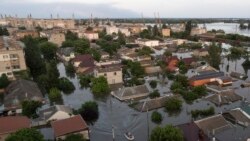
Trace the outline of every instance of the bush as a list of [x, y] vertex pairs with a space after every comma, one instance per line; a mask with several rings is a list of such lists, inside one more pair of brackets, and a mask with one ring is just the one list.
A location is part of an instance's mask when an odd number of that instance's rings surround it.
[[150, 136], [150, 141], [184, 141], [184, 138], [180, 129], [176, 128], [171, 125], [167, 125], [164, 127], [159, 127], [159, 126], [153, 129]]
[[158, 90], [157, 90], [153, 91], [153, 92], [149, 94], [149, 96], [152, 100], [154, 98], [160, 97], [160, 92], [159, 94]]
[[5, 88], [9, 85], [10, 81], [9, 82], [8, 78], [6, 74], [2, 74], [0, 78], [0, 89], [3, 88]]
[[14, 133], [10, 134], [9, 135], [5, 140], [6, 141], [45, 141], [43, 136], [39, 131], [34, 128], [24, 128], [22, 129], [21, 129]]
[[162, 117], [161, 113], [160, 113], [156, 111], [154, 111], [151, 116], [152, 123], [153, 122], [157, 124], [160, 124], [162, 121]]
[[91, 123], [97, 120], [99, 115], [98, 104], [94, 101], [87, 101], [89, 102], [85, 102], [78, 111], [80, 113], [84, 120], [86, 120], [86, 121]]
[[72, 82], [68, 79], [64, 77], [59, 79], [59, 83], [58, 88], [66, 94], [68, 94], [72, 93], [75, 89], [75, 87]]
[[42, 106], [42, 103], [38, 101], [33, 101], [33, 100], [31, 101], [23, 101], [22, 104], [22, 114], [30, 118], [35, 118], [39, 116], [36, 114], [37, 107], [38, 108]]
[[110, 90], [109, 87], [107, 80], [104, 76], [100, 76], [100, 77], [92, 79], [92, 85], [91, 89], [93, 93], [97, 96], [104, 96], [104, 95], [109, 93]]
[[154, 80], [149, 83], [151, 87], [151, 88], [155, 89], [157, 86], [157, 81]]
[[61, 102], [62, 100], [62, 96], [60, 90], [59, 90], [56, 88], [51, 88], [49, 92], [49, 95], [48, 96], [51, 103], [55, 102], [58, 103], [56, 102]]
[[66, 74], [69, 75], [75, 74], [75, 69], [73, 65], [74, 64], [69, 63], [69, 64], [65, 66]]
[[89, 75], [80, 75], [79, 80], [79, 82], [82, 88], [89, 87], [91, 82], [91, 79], [93, 79], [93, 76]]
[[182, 105], [182, 101], [179, 99], [175, 97], [170, 97], [172, 98], [167, 99], [165, 103], [165, 108], [167, 112], [171, 114], [171, 113], [175, 113], [181, 111]]
[[210, 107], [210, 108], [202, 110], [192, 110], [191, 112], [192, 118], [197, 119], [195, 118], [201, 117], [202, 118], [212, 115], [216, 114], [215, 113], [214, 107]]

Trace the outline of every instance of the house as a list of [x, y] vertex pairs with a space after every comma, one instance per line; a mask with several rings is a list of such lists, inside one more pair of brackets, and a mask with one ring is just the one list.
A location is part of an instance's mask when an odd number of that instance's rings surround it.
[[78, 115], [65, 119], [54, 121], [51, 124], [51, 126], [54, 132], [54, 136], [56, 140], [65, 139], [67, 135], [74, 134], [79, 134], [83, 135], [84, 138], [89, 140], [89, 128], [84, 120], [81, 116], [82, 115]]
[[170, 56], [172, 57], [167, 57], [165, 60], [165, 61], [167, 64], [167, 70], [171, 71], [172, 72], [178, 71], [179, 69], [178, 68], [178, 64], [179, 60], [177, 56]]
[[246, 79], [248, 76], [244, 74], [242, 74], [238, 72], [232, 72], [231, 71], [230, 76], [238, 79]]
[[140, 86], [129, 87], [125, 87], [116, 91], [112, 92], [111, 91], [111, 95], [112, 95], [121, 101], [132, 100], [136, 99], [143, 98], [147, 97], [149, 95], [149, 91], [146, 85], [138, 85]]
[[61, 105], [55, 105], [53, 106], [39, 111], [39, 117], [43, 120], [47, 122], [52, 121], [65, 119], [69, 118], [73, 115], [73, 111], [72, 110], [69, 106]]
[[143, 46], [152, 47], [159, 46], [159, 41], [157, 40], [141, 39], [140, 38], [136, 40], [135, 43], [141, 45], [139, 46]]
[[183, 58], [182, 60], [187, 67], [194, 67], [197, 63], [196, 64], [196, 59], [192, 57], [187, 57], [189, 58]]
[[67, 62], [74, 58], [75, 58], [74, 47], [67, 47], [65, 48], [60, 48], [58, 49], [56, 54], [57, 54], [58, 57], [62, 60]]
[[90, 41], [95, 41], [99, 39], [99, 36], [97, 32], [87, 31], [83, 33], [84, 37], [88, 39]]
[[9, 116], [5, 117], [0, 117], [0, 141], [5, 141], [5, 140], [8, 136], [9, 135], [12, 133], [14, 133], [19, 130], [25, 128], [30, 128], [31, 126], [31, 122], [29, 118], [25, 116]]
[[89, 54], [86, 54], [82, 55], [78, 55], [73, 59], [72, 60], [73, 65], [76, 69], [76, 72], [79, 73], [85, 73], [90, 74], [88, 73], [93, 73], [93, 72], [95, 65], [93, 57]]
[[63, 31], [59, 30], [47, 30], [49, 31], [44, 31], [40, 32], [40, 36], [43, 37], [49, 38], [48, 39], [48, 41], [53, 43], [57, 45], [59, 48], [66, 39], [65, 38], [65, 33], [64, 35]]
[[240, 126], [246, 127], [250, 126], [250, 116], [246, 113], [240, 108], [236, 108], [222, 114], [225, 119], [235, 124], [242, 125]]
[[163, 37], [170, 37], [170, 33], [171, 29], [165, 28], [166, 29], [162, 29], [162, 33]]
[[110, 57], [109, 53], [102, 51], [100, 52], [101, 58], [102, 59], [106, 59], [110, 58]]
[[13, 31], [13, 35], [15, 39], [19, 40], [25, 37], [26, 36], [30, 36], [34, 38], [39, 37], [39, 33], [35, 30], [18, 30], [14, 32]]
[[123, 83], [122, 69], [121, 64], [113, 64], [109, 65], [105, 65], [101, 66], [95, 68], [94, 72], [94, 76], [97, 77], [104, 76], [107, 80], [108, 84], [119, 84]]
[[210, 141], [208, 137], [194, 122], [189, 122], [191, 123], [187, 123], [175, 126], [178, 128], [182, 131], [183, 135], [185, 141]]
[[163, 71], [162, 70], [160, 66], [150, 66], [143, 68], [145, 69], [145, 73], [148, 75], [152, 75], [159, 74]]
[[106, 32], [108, 35], [112, 35], [113, 33], [118, 34], [119, 29], [115, 26], [107, 26], [106, 28]]
[[21, 113], [22, 111], [22, 105], [21, 107], [22, 102], [28, 100], [32, 100], [42, 102], [44, 102], [43, 94], [41, 92], [38, 86], [35, 82], [27, 80], [21, 79], [14, 81], [11, 83], [9, 85], [6, 89], [6, 91], [4, 97], [4, 109], [8, 111], [12, 111], [17, 113]]
[[24, 48], [23, 50], [24, 45], [22, 43], [15, 40], [11, 38], [5, 37], [1, 36], [3, 37], [0, 37], [0, 76], [3, 74], [6, 74], [9, 79], [15, 79], [14, 74], [14, 72], [25, 70], [27, 69], [24, 56]]
[[170, 27], [173, 32], [184, 32], [185, 30], [185, 23], [181, 23], [179, 24], [171, 24]]
[[194, 27], [196, 28], [192, 28], [191, 31], [190, 35], [193, 36], [207, 33], [207, 32], [206, 28]]
[[205, 57], [209, 55], [208, 50], [205, 48], [201, 48], [203, 49], [195, 49], [193, 52], [193, 56], [198, 57]]
[[202, 71], [204, 72], [199, 72], [199, 74], [191, 77], [190, 79], [189, 77], [189, 82], [191, 86], [199, 86], [212, 82], [218, 82], [219, 85], [225, 85], [232, 84], [232, 79], [231, 79], [228, 77], [224, 76], [224, 72], [210, 71]]
[[131, 35], [131, 33], [128, 28], [122, 27], [121, 28], [120, 26], [119, 31], [127, 37]]

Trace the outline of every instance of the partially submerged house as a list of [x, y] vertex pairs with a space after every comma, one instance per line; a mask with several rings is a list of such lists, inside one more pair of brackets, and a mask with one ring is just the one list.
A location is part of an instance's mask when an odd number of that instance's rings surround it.
[[61, 105], [56, 105], [52, 106], [46, 109], [44, 109], [40, 111], [39, 112], [39, 117], [43, 120], [47, 122], [52, 121], [65, 119], [69, 118], [73, 115], [73, 111], [69, 106]]
[[67, 135], [74, 134], [82, 134], [85, 139], [89, 139], [89, 128], [85, 121], [81, 116], [82, 115], [77, 115], [66, 119], [55, 121], [51, 123], [52, 128], [54, 132], [54, 136], [56, 140], [63, 139], [65, 139]]
[[59, 58], [60, 59], [67, 62], [74, 58], [75, 58], [74, 47], [67, 47], [65, 48], [60, 48], [56, 51], [58, 52], [56, 53]]
[[130, 87], [125, 87], [116, 91], [110, 93], [112, 94], [112, 95], [121, 101], [131, 100], [136, 99], [144, 98], [148, 96], [149, 94], [149, 90], [146, 85], [138, 85], [140, 86]]
[[94, 67], [95, 69], [95, 65], [94, 61], [95, 62], [93, 58], [90, 54], [86, 54], [82, 55], [78, 55], [73, 59], [72, 60], [73, 65], [76, 69], [77, 74], [78, 73], [82, 73], [87, 74], [93, 73]]
[[30, 128], [31, 126], [31, 122], [29, 118], [25, 116], [9, 116], [5, 117], [0, 117], [0, 141], [4, 141], [7, 137], [9, 135], [16, 132], [17, 131], [24, 128]]
[[16, 113], [21, 113], [22, 111], [22, 105], [21, 105], [23, 101], [27, 101], [32, 100], [42, 102], [44, 102], [43, 94], [41, 92], [38, 86], [35, 82], [27, 80], [21, 79], [14, 81], [6, 88], [6, 92], [4, 98], [4, 107], [6, 111], [12, 111]]

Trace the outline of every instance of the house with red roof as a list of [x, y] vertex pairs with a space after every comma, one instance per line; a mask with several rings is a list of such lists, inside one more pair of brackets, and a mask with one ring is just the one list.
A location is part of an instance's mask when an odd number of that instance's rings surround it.
[[5, 117], [1, 117], [0, 120], [0, 141], [4, 141], [10, 134], [15, 132], [21, 129], [25, 128], [29, 128], [31, 127], [31, 123], [30, 119], [25, 116], [9, 116]]
[[77, 74], [78, 73], [82, 73], [87, 74], [93, 73], [93, 71], [95, 67], [94, 58], [89, 54], [86, 54], [82, 55], [77, 55], [72, 61], [73, 65], [76, 69]]
[[167, 70], [171, 71], [172, 72], [178, 71], [178, 64], [179, 60], [177, 56], [169, 56], [171, 57], [167, 57], [165, 60], [165, 61], [167, 64]]
[[65, 139], [67, 135], [74, 134], [82, 134], [85, 139], [89, 140], [89, 128], [85, 121], [81, 116], [82, 115], [77, 115], [66, 119], [60, 120], [55, 121], [51, 123], [52, 128], [54, 132], [55, 139], [57, 140], [61, 139]]

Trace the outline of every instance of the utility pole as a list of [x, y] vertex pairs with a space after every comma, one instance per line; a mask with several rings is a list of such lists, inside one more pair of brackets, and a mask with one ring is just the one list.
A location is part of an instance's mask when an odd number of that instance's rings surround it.
[[[148, 134], [148, 141], [149, 141], [149, 121], [148, 121], [148, 104], [146, 103], [146, 107], [147, 107], [147, 134]], [[147, 101], [146, 101], [147, 102]]]
[[112, 106], [112, 99], [110, 97], [110, 101], [111, 111], [111, 117], [112, 131], [112, 140], [115, 141], [115, 132], [112, 118], [113, 113]]

